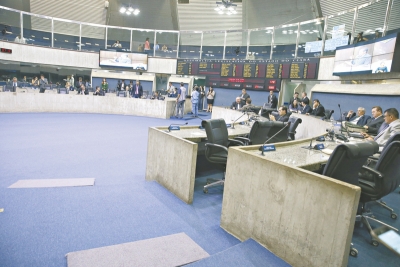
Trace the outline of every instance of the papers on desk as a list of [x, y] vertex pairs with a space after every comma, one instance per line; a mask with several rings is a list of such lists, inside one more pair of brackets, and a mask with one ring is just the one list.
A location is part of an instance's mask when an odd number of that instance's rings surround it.
[[326, 149], [323, 149], [320, 151], [326, 154], [331, 155], [333, 151], [334, 150], [330, 149], [324, 148]]

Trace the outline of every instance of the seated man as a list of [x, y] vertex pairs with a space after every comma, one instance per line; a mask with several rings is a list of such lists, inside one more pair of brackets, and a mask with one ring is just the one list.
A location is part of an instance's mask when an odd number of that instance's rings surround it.
[[367, 128], [367, 133], [372, 134], [378, 134], [378, 131], [384, 121], [384, 118], [382, 112], [382, 108], [379, 106], [374, 106], [372, 109], [371, 114], [372, 112], [372, 117], [367, 124], [363, 126], [366, 130]]
[[77, 91], [79, 92], [76, 94], [81, 95], [87, 95], [89, 94], [88, 89], [87, 91], [84, 84], [81, 84], [80, 89], [79, 87]]
[[312, 110], [310, 106], [305, 102], [303, 102], [305, 101], [301, 102], [302, 108], [300, 108], [299, 113], [304, 114], [308, 114], [312, 112]]
[[103, 92], [100, 90], [100, 86], [96, 86], [96, 89], [94, 93], [93, 94], [93, 95], [102, 96], [103, 96]]
[[236, 97], [236, 101], [232, 103], [231, 107], [230, 108], [234, 110], [238, 110], [242, 108], [243, 106], [241, 102], [241, 101], [240, 97]]
[[316, 100], [313, 100], [313, 109], [311, 113], [310, 113], [306, 115], [311, 115], [315, 116], [324, 117], [325, 115], [325, 110], [323, 106], [321, 105], [319, 100], [318, 99], [314, 99]]
[[251, 98], [247, 98], [246, 101], [246, 105], [245, 105], [240, 109], [238, 110], [247, 111], [251, 111], [249, 110], [255, 106], [250, 103], [252, 102]]
[[367, 140], [372, 140], [376, 142], [381, 146], [385, 146], [390, 137], [398, 133], [400, 133], [400, 124], [399, 113], [397, 109], [393, 108], [388, 108], [390, 109], [385, 110], [384, 115], [385, 126], [386, 128], [381, 130], [377, 136], [373, 137], [371, 136], [366, 133], [362, 133]]
[[152, 100], [156, 100], [154, 99], [158, 100], [159, 98], [159, 92], [155, 91], [153, 95], [151, 97]]
[[288, 122], [289, 118], [289, 114], [287, 114], [287, 108], [285, 106], [281, 106], [281, 108], [280, 106], [278, 110], [279, 116], [279, 117], [277, 120], [274, 115], [270, 114], [269, 117], [271, 121], [275, 121]]
[[370, 116], [366, 115], [365, 114], [365, 108], [361, 107], [359, 107], [357, 111], [357, 116], [352, 117], [352, 116], [354, 112], [351, 110], [350, 110], [345, 118], [346, 121], [348, 121], [353, 124], [357, 125], [362, 126], [366, 125], [371, 118]]

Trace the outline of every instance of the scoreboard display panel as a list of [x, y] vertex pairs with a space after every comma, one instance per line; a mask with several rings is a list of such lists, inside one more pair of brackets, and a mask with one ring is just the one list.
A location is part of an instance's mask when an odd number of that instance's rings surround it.
[[280, 90], [281, 79], [317, 79], [318, 73], [319, 58], [301, 58], [299, 59], [267, 60], [221, 60], [181, 59], [177, 59], [177, 75], [202, 75], [207, 77], [209, 82], [212, 82], [214, 87], [223, 88], [245, 88], [255, 90]]

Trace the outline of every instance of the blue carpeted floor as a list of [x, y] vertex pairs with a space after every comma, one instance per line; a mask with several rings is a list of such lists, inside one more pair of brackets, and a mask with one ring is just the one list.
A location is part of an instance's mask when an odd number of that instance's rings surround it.
[[[167, 126], [180, 120], [167, 120], [119, 115], [30, 113], [32, 114], [0, 114], [0, 208], [4, 208], [4, 212], [0, 213], [0, 267], [27, 266], [66, 266], [65, 254], [69, 252], [139, 240], [184, 232], [202, 247], [211, 255], [220, 253], [241, 243], [219, 227], [222, 199], [222, 188], [211, 189], [208, 195], [203, 194], [202, 187], [205, 183], [205, 177], [197, 178], [193, 205], [187, 205], [156, 183], [145, 181], [146, 155], [148, 126]], [[368, 237], [362, 229], [356, 229], [353, 241], [359, 252], [359, 257], [350, 259], [349, 266], [399, 266], [397, 258], [382, 246], [375, 248], [367, 243]], [[44, 179], [47, 178], [96, 178], [95, 187], [17, 189], [7, 189], [8, 186], [20, 179]], [[386, 200], [389, 205], [398, 205], [400, 196], [397, 192], [389, 196]], [[400, 223], [391, 219], [383, 210], [376, 218], [384, 217], [386, 221], [398, 227]], [[287, 266], [284, 262], [276, 259], [271, 264], [258, 266]], [[200, 125], [200, 119], [188, 120], [189, 125]], [[245, 253], [247, 249], [244, 245], [241, 253]], [[395, 211], [400, 214], [398, 206]]]

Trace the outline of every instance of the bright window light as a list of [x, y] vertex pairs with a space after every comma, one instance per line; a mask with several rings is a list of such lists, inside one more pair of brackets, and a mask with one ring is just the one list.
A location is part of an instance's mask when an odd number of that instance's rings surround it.
[[134, 10], [134, 8], [130, 7], [128, 9], [129, 12], [133, 12]]
[[121, 13], [125, 13], [126, 12], [126, 8], [125, 7], [121, 7], [119, 11]]

